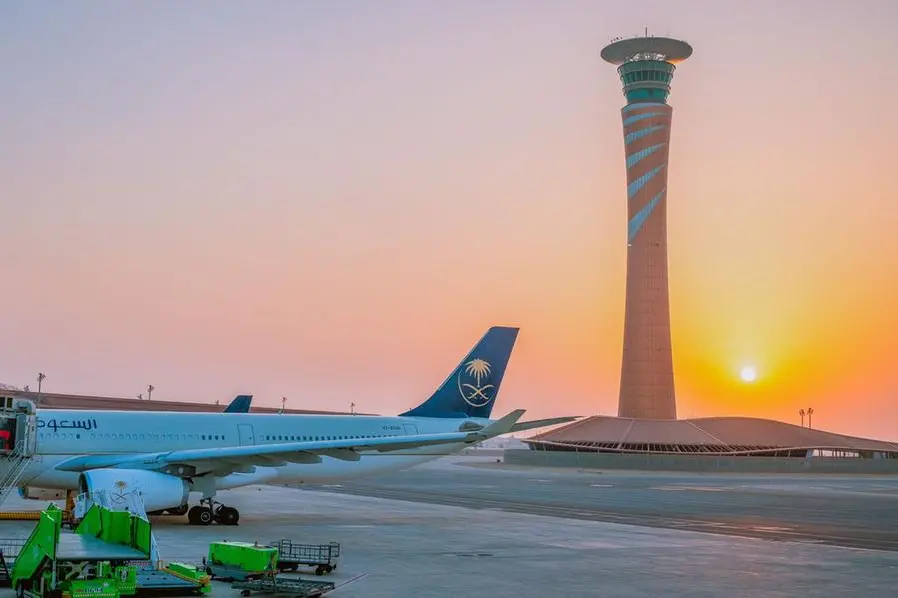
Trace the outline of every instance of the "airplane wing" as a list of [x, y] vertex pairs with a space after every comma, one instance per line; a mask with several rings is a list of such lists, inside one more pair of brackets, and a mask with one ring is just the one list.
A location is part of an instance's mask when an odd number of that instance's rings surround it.
[[571, 416], [567, 417], [561, 417], [537, 420], [515, 423], [509, 432], [516, 432], [567, 423], [575, 420], [582, 416]]
[[72, 458], [57, 465], [56, 470], [78, 472], [102, 468], [139, 469], [157, 471], [183, 477], [191, 477], [211, 472], [220, 475], [243, 471], [252, 466], [279, 466], [288, 463], [320, 463], [323, 456], [350, 461], [358, 461], [361, 452], [387, 452], [436, 445], [456, 443], [472, 444], [509, 432], [525, 410], [516, 410], [478, 431], [321, 441], [276, 443], [259, 445], [190, 449], [165, 452], [95, 455], [87, 455]]

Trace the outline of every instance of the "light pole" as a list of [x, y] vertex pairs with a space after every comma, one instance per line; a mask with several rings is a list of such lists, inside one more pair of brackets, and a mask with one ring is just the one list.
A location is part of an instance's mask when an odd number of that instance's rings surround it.
[[801, 409], [799, 412], [800, 417], [801, 415], [801, 426], [804, 427], [804, 419], [805, 413], [804, 409]]
[[351, 402], [351, 414], [354, 415], [355, 415], [355, 410], [354, 412], [355, 404], [354, 402]]
[[282, 397], [282, 404], [281, 413], [282, 415], [285, 411], [285, 407], [287, 398], [285, 397], [286, 396]]
[[151, 400], [151, 396], [153, 391], [155, 388], [151, 383], [147, 388], [147, 400]]
[[807, 411], [808, 417], [808, 426], [809, 430], [812, 427], [811, 422], [811, 417], [813, 413], [813, 408], [809, 407]]
[[41, 394], [42, 382], [46, 377], [45, 373], [39, 372], [37, 379], [38, 385], [38, 392], [37, 403], [40, 404], [41, 402], [42, 395]]

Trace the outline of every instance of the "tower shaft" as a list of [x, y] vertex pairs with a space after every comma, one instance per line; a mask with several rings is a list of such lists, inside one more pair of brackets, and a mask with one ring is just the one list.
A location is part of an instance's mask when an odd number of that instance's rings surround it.
[[667, 236], [667, 176], [672, 108], [663, 102], [635, 101], [622, 108], [627, 174], [628, 215], [628, 240], [625, 317], [618, 417], [658, 419], [676, 419], [676, 403], [673, 373], [668, 281]]

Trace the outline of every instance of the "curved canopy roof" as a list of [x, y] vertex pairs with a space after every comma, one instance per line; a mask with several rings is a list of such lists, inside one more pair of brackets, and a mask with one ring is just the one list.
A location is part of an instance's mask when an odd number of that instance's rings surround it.
[[692, 55], [694, 49], [686, 42], [668, 37], [634, 37], [632, 38], [618, 40], [605, 47], [601, 52], [602, 59], [612, 64], [619, 65], [632, 60], [643, 58], [648, 58], [670, 62], [675, 64], [684, 61]]
[[[718, 417], [676, 420], [654, 420], [593, 416], [530, 438], [525, 441], [573, 447], [601, 446], [607, 450], [625, 450], [647, 445], [664, 445], [685, 447], [703, 447], [702, 452], [739, 453], [776, 449], [827, 449], [853, 451], [898, 452], [898, 443], [861, 438], [812, 429], [774, 420], [745, 417]], [[687, 449], [676, 452], [692, 452]]]

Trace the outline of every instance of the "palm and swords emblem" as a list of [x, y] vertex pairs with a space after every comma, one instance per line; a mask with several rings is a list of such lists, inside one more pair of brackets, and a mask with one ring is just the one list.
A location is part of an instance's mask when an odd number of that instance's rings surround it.
[[115, 489], [112, 493], [111, 498], [113, 502], [118, 503], [124, 502], [126, 495], [127, 482], [120, 480], [114, 483]]
[[[492, 399], [490, 391], [494, 389], [494, 385], [486, 382], [489, 382], [491, 371], [491, 367], [490, 363], [480, 358], [476, 358], [466, 363], [459, 376], [459, 389], [464, 400], [470, 405], [474, 407], [481, 407], [489, 403]], [[462, 382], [462, 375], [466, 375], [474, 383], [468, 382]]]

